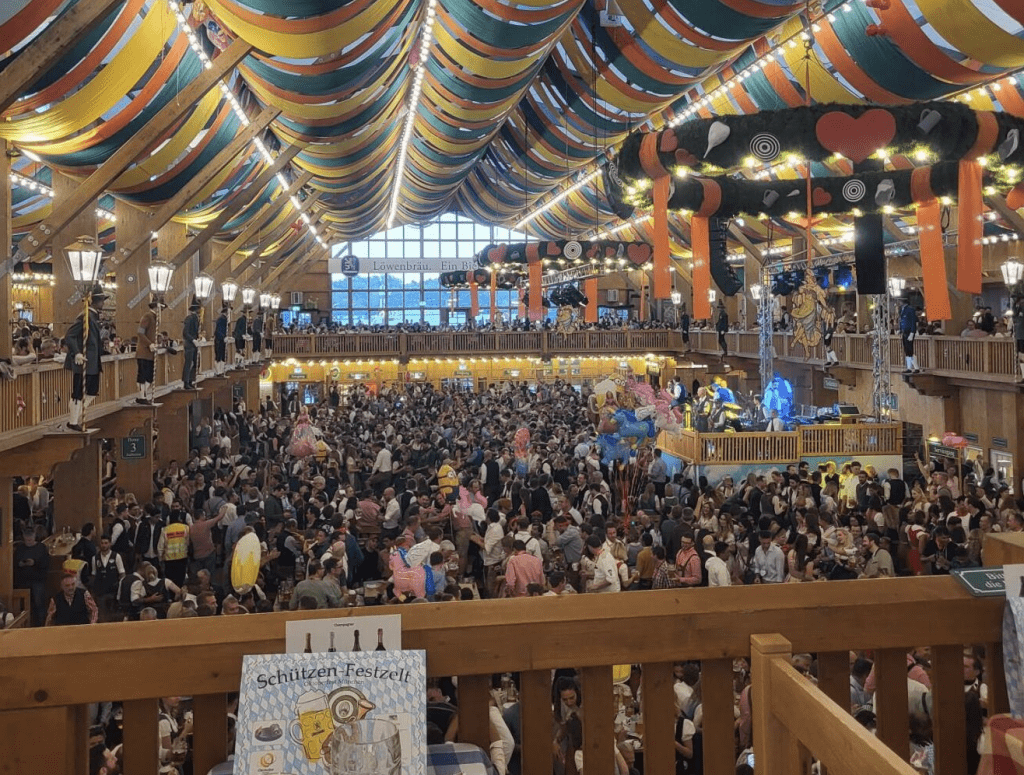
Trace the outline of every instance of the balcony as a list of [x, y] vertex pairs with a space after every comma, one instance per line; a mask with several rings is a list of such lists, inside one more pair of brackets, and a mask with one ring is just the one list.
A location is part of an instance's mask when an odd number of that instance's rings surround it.
[[[551, 669], [574, 666], [581, 675], [586, 775], [612, 775], [614, 738], [613, 664], [634, 664], [642, 667], [645, 773], [674, 773], [674, 702], [672, 662], [699, 659], [702, 669], [704, 773], [730, 775], [735, 772], [733, 659], [751, 658], [754, 705], [752, 719], [759, 773], [806, 773], [810, 755], [824, 761], [830, 773], [908, 775], [908, 698], [905, 655], [912, 646], [932, 646], [933, 721], [937, 775], [964, 775], [966, 754], [962, 653], [965, 644], [986, 644], [990, 714], [1008, 711], [1002, 661], [1003, 599], [972, 597], [950, 577], [915, 578], [785, 585], [785, 590], [757, 586], [398, 606], [386, 610], [402, 615], [404, 647], [427, 650], [428, 676], [459, 676], [459, 734], [462, 741], [488, 747], [488, 697], [492, 673], [518, 672], [522, 717], [523, 772], [532, 775], [552, 772]], [[370, 607], [338, 611], [283, 613], [85, 626], [69, 632], [55, 628], [0, 632], [0, 722], [7, 733], [0, 752], [14, 772], [80, 772], [85, 752], [84, 705], [100, 701], [123, 701], [125, 773], [156, 772], [158, 697], [193, 696], [195, 772], [203, 773], [226, 757], [226, 693], [238, 690], [243, 654], [282, 652], [286, 619], [366, 615], [381, 610]], [[877, 680], [877, 738], [860, 728], [849, 716], [850, 649], [874, 649]], [[817, 685], [789, 666], [790, 652], [817, 654]], [[44, 737], [62, 745], [29, 745], [17, 755], [3, 748]]]
[[[915, 341], [914, 347], [919, 367], [933, 375], [959, 381], [991, 387], [995, 384], [1013, 385], [1019, 377], [1014, 340], [999, 338], [971, 339], [947, 336], [920, 336]], [[833, 344], [841, 367], [871, 370], [873, 364], [870, 335], [862, 334], [835, 334]], [[777, 360], [801, 363], [809, 362], [820, 366], [824, 360], [824, 347], [820, 344], [813, 348], [808, 359], [802, 346], [793, 344], [793, 335], [786, 333], [774, 333], [773, 340]], [[726, 339], [731, 357], [758, 359], [758, 331], [727, 332]], [[720, 351], [715, 331], [691, 331], [691, 346], [696, 352], [717, 355]], [[895, 372], [901, 372], [905, 366], [901, 339], [897, 336], [890, 336], [890, 364]]]
[[582, 354], [607, 355], [647, 353], [669, 354], [678, 352], [681, 346], [681, 336], [677, 331], [661, 330], [600, 330], [566, 333], [550, 331], [542, 332], [496, 332], [492, 331], [462, 332], [322, 334], [302, 335], [277, 335], [273, 339], [275, 357], [318, 358], [398, 359], [403, 361], [413, 358], [433, 357], [530, 355], [535, 356], [577, 355]]
[[901, 426], [897, 424], [867, 423], [846, 425], [839, 424], [802, 426], [791, 432], [762, 433], [754, 432], [726, 433], [704, 433], [686, 430], [662, 433], [658, 439], [658, 446], [666, 452], [686, 461], [700, 465], [740, 464], [747, 465], [770, 463], [785, 465], [812, 457], [829, 457], [846, 458], [864, 455], [889, 455], [898, 456], [902, 454]]

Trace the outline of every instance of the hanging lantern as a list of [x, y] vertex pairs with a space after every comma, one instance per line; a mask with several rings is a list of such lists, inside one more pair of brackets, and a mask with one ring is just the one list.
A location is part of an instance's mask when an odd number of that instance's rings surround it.
[[247, 307], [251, 307], [255, 300], [257, 292], [254, 288], [248, 287], [241, 289], [243, 305]]
[[755, 301], [760, 301], [764, 293], [764, 286], [760, 284], [755, 284], [750, 287], [750, 293], [752, 297]]
[[708, 289], [708, 299], [711, 304], [714, 304], [717, 298], [717, 291], [714, 289]]
[[888, 288], [890, 296], [894, 298], [899, 298], [902, 294], [906, 286], [906, 282], [905, 278], [897, 277], [888, 277]]
[[682, 300], [682, 295], [679, 291], [673, 290], [670, 295], [671, 301], [673, 305], [679, 305]]
[[223, 301], [227, 304], [231, 304], [235, 300], [239, 287], [233, 280], [229, 279], [223, 282], [221, 288]]
[[1015, 258], [1010, 258], [1001, 265], [1001, 270], [1006, 287], [1012, 290], [1024, 280], [1024, 264]]
[[166, 262], [158, 261], [154, 261], [148, 268], [149, 283], [151, 292], [156, 296], [161, 297], [171, 289], [171, 285], [174, 269], [172, 265]]
[[98, 281], [102, 262], [102, 251], [93, 237], [83, 236], [77, 239], [75, 243], [64, 248], [65, 254], [68, 260], [74, 281], [82, 286], [91, 287]]
[[271, 303], [270, 305], [273, 310], [277, 310], [280, 308], [281, 300], [281, 296], [278, 294], [273, 294], [271, 297]]
[[204, 273], [195, 277], [194, 284], [195, 297], [203, 304], [211, 297], [215, 283], [214, 279], [209, 275]]
[[272, 296], [269, 292], [264, 292], [259, 294], [260, 303], [260, 307], [265, 310], [271, 307]]

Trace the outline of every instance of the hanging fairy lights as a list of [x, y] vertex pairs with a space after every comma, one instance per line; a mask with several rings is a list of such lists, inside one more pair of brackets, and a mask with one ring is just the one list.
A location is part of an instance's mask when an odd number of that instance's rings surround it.
[[418, 54], [413, 61], [413, 82], [409, 93], [406, 120], [402, 135], [395, 172], [392, 194], [386, 228], [391, 229], [395, 222], [409, 145], [412, 139], [419, 100], [431, 48], [434, 38], [433, 29], [436, 19], [436, 10], [437, 0], [428, 0], [422, 27]]
[[[31, 178], [12, 171], [9, 175], [9, 179], [12, 185], [14, 185], [25, 188], [49, 199], [54, 199], [54, 193], [52, 188]], [[111, 223], [116, 223], [117, 219], [115, 214], [111, 211], [100, 207], [96, 207], [95, 212], [96, 216]]]

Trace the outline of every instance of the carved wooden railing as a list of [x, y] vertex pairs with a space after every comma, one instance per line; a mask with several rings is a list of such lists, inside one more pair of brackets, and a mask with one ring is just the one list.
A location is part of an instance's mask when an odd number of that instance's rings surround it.
[[701, 464], [751, 464], [764, 463], [787, 464], [811, 457], [865, 455], [900, 455], [902, 448], [901, 428], [898, 424], [869, 424], [800, 426], [796, 431], [771, 433], [753, 432], [723, 433], [704, 433], [693, 431], [663, 432], [658, 439], [658, 446], [667, 452], [686, 461]]
[[[459, 676], [459, 738], [489, 748], [488, 704], [492, 673], [520, 672], [523, 773], [548, 773], [552, 764], [551, 670], [567, 666], [581, 671], [586, 775], [612, 775], [614, 764], [613, 664], [639, 664], [642, 670], [645, 772], [675, 772], [673, 661], [698, 660], [702, 662], [703, 736], [706, 775], [731, 775], [735, 773], [733, 659], [752, 657], [751, 636], [773, 633], [786, 639], [793, 652], [816, 653], [818, 690], [798, 682], [783, 664], [765, 665], [783, 652], [754, 648], [755, 730], [817, 727], [796, 737], [837, 772], [894, 774], [902, 770], [875, 766], [878, 752], [869, 747], [850, 760], [852, 770], [829, 757], [850, 740], [849, 650], [873, 649], [877, 681], [878, 739], [902, 759], [909, 757], [906, 652], [914, 646], [931, 645], [937, 775], [961, 775], [966, 771], [962, 655], [965, 644], [986, 644], [990, 713], [1005, 712], [1008, 705], [1002, 667], [1002, 599], [972, 597], [949, 576], [786, 585], [785, 593], [771, 585], [400, 606], [387, 609], [403, 618], [403, 647], [426, 650], [428, 676]], [[282, 652], [286, 620], [380, 613], [373, 608], [204, 618], [0, 632], [0, 728], [19, 729], [55, 709], [85, 753], [84, 704], [102, 701], [124, 702], [124, 761], [127, 774], [157, 771], [157, 697], [194, 697], [194, 771], [201, 774], [226, 757], [226, 692], [238, 692], [243, 654]], [[755, 755], [773, 761], [780, 742], [755, 733]], [[837, 703], [841, 712], [819, 713], [819, 691]]]
[[[998, 381], [1015, 381], [1019, 374], [1016, 359], [1015, 342], [1011, 339], [989, 337], [974, 339], [945, 336], [922, 336], [915, 339], [914, 350], [919, 367], [941, 375], [977, 378]], [[870, 336], [863, 334], [836, 334], [833, 339], [834, 348], [842, 366], [870, 369], [873, 363]], [[758, 336], [756, 332], [730, 332], [725, 335], [730, 354], [750, 358], [758, 358]], [[773, 337], [776, 357], [785, 360], [801, 362], [807, 358], [802, 346], [794, 343], [792, 334], [775, 333]], [[709, 354], [720, 352], [716, 333], [712, 331], [696, 331], [691, 333], [691, 345], [695, 351]], [[904, 366], [902, 343], [898, 336], [891, 336], [890, 341], [890, 363], [896, 370], [902, 370]], [[824, 349], [820, 344], [812, 349], [809, 357], [812, 362], [824, 360]]]
[[539, 332], [497, 332], [351, 333], [297, 335], [278, 335], [274, 337], [274, 355], [280, 357], [333, 357], [390, 358], [472, 356], [499, 356], [511, 354], [553, 355], [586, 353], [591, 355], [610, 354], [664, 353], [677, 351], [682, 344], [679, 332], [664, 330], [610, 330], [563, 333], [555, 331]]

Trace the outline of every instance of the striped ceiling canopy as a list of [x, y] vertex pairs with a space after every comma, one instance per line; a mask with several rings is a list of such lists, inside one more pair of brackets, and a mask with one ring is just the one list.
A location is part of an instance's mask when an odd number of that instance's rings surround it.
[[[20, 149], [13, 201], [16, 232], [25, 233], [49, 214], [52, 170], [85, 178], [170, 102], [238, 37], [255, 49], [205, 98], [117, 179], [99, 203], [101, 216], [113, 207], [113, 197], [152, 207], [168, 201], [268, 106], [281, 111], [265, 131], [188, 204], [176, 220], [199, 229], [242, 196], [248, 204], [222, 228], [234, 234], [305, 172], [312, 175], [297, 199], [319, 197], [307, 213], [329, 241], [362, 239], [392, 226], [428, 221], [455, 210], [482, 222], [508, 225], [545, 239], [598, 235], [628, 241], [649, 238], [643, 216], [623, 224], [606, 202], [602, 169], [631, 131], [690, 120], [829, 102], [898, 105], [924, 100], [958, 99], [973, 108], [1024, 114], [1024, 93], [1018, 72], [1024, 65], [1024, 3], [1013, 0], [711, 0], [313, 0], [125, 0], [4, 112], [0, 135]], [[0, 5], [0, 70], [32, 52], [32, 41], [85, 0], [5, 0]], [[760, 180], [797, 178], [804, 167], [782, 162], [750, 165], [730, 173]], [[753, 245], [793, 228], [782, 221], [747, 219], [741, 231]], [[258, 195], [246, 187], [291, 145], [302, 150]], [[672, 215], [673, 254], [688, 255], [689, 219]], [[850, 174], [839, 160], [814, 165], [814, 175]], [[815, 225], [825, 237], [847, 225], [831, 215]], [[902, 156], [888, 162], [906, 170], [920, 161]], [[909, 212], [895, 227], [911, 228]]]

